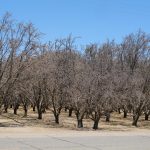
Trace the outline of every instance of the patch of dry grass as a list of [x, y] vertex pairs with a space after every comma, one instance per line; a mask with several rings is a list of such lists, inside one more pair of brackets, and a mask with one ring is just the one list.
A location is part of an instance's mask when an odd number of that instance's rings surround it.
[[[18, 115], [14, 115], [13, 112], [12, 108], [8, 110], [8, 113], [5, 113], [0, 116], [0, 126], [3, 127], [23, 127], [21, 126], [30, 127], [34, 127], [53, 128], [67, 128], [75, 130], [92, 130], [93, 122], [89, 119], [85, 119], [83, 120], [84, 128], [82, 129], [78, 129], [76, 128], [77, 126], [76, 118], [74, 114], [73, 115], [72, 117], [68, 117], [68, 112], [63, 111], [60, 116], [60, 123], [59, 125], [55, 123], [54, 117], [52, 113], [48, 110], [43, 115], [43, 119], [41, 120], [37, 119], [37, 112], [34, 112], [30, 109], [27, 117], [23, 117], [23, 111], [21, 107], [18, 111]], [[123, 118], [123, 114], [119, 114], [115, 112], [111, 114], [110, 122], [107, 122], [106, 123], [104, 115], [101, 119], [99, 123], [99, 130], [114, 131], [129, 131], [134, 129], [136, 128], [131, 125], [132, 123], [132, 115], [130, 114], [126, 117], [128, 118]], [[146, 121], [144, 120], [144, 116], [141, 116], [138, 123], [138, 128], [141, 129], [150, 129], [150, 121]]]

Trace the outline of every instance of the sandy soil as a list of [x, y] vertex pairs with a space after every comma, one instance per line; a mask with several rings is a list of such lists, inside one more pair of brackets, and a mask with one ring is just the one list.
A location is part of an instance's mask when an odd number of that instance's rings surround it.
[[55, 127], [35, 126], [22, 126], [22, 124], [20, 124], [19, 120], [8, 118], [1, 116], [0, 119], [0, 123], [2, 122], [3, 124], [8, 125], [10, 126], [6, 127], [8, 126], [2, 127], [0, 127], [0, 137], [3, 137], [3, 135], [15, 136], [17, 137], [30, 135], [31, 136], [36, 136], [36, 134], [44, 134], [42, 135], [48, 134], [48, 135], [61, 137], [61, 136], [65, 137], [72, 136], [107, 136], [111, 135], [116, 136], [142, 135], [146, 135], [149, 134], [150, 136], [150, 130], [148, 129], [143, 129], [134, 127], [130, 128], [131, 127], [126, 127], [119, 125], [116, 128], [119, 130], [113, 130], [113, 128], [110, 124], [109, 126], [110, 130], [104, 130], [103, 126], [99, 129], [95, 131], [96, 130], [86, 128], [80, 129], [74, 128], [76, 129], [60, 127], [53, 128]]
[[13, 136], [11, 137], [36, 137], [36, 135], [48, 135], [58, 137], [73, 137], [78, 136], [76, 137], [87, 136], [131, 136], [140, 135], [145, 136], [150, 135], [150, 130], [144, 129], [135, 129], [131, 131], [104, 131], [100, 130], [94, 131], [85, 131], [69, 130], [65, 128], [51, 128], [33, 127], [16, 127], [18, 128], [12, 127], [1, 127], [0, 130], [0, 138], [1, 138], [8, 135], [9, 137]]
[[103, 117], [100, 121], [100, 128], [96, 131], [91, 128], [93, 124], [94, 123], [90, 120], [86, 119], [83, 121], [84, 125], [84, 129], [77, 129], [76, 126], [76, 120], [75, 116], [74, 116], [70, 118], [67, 117], [67, 113], [63, 112], [60, 118], [60, 125], [55, 125], [53, 115], [49, 112], [45, 114], [43, 114], [43, 119], [38, 121], [37, 117], [37, 113], [30, 112], [28, 117], [24, 118], [21, 110], [18, 114], [20, 115], [13, 115], [12, 111], [6, 114], [4, 114], [0, 115], [0, 137], [4, 134], [13, 135], [11, 136], [18, 135], [22, 135], [26, 136], [27, 134], [32, 136], [33, 133], [33, 135], [40, 134], [48, 134], [56, 136], [96, 136], [107, 136], [112, 135], [116, 136], [135, 135], [145, 135], [149, 134], [150, 136], [150, 121], [143, 121], [143, 117], [139, 122], [139, 127], [132, 127], [131, 124], [131, 120], [132, 122], [131, 116], [127, 116], [129, 117], [125, 119], [120, 115], [116, 114], [113, 114], [113, 115], [110, 122], [106, 123], [104, 118]]

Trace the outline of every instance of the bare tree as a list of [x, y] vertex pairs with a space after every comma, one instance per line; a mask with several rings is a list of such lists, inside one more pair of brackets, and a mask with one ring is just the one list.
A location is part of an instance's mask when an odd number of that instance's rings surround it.
[[[139, 32], [135, 34], [131, 34], [125, 38], [123, 44], [122, 43], [122, 48], [124, 51], [125, 52], [123, 57], [125, 65], [126, 65], [127, 82], [127, 86], [126, 88], [128, 95], [127, 95], [129, 98], [132, 106], [133, 112], [133, 121], [132, 125], [137, 126], [137, 122], [139, 118], [142, 113], [144, 108], [147, 103], [146, 93], [148, 86], [147, 87], [149, 80], [149, 68], [146, 67], [145, 69], [147, 69], [145, 71], [141, 69], [143, 66], [141, 68], [142, 63], [147, 64], [144, 66], [148, 66], [148, 61], [147, 61], [149, 58], [149, 44], [150, 40], [148, 35], [145, 33], [141, 31], [139, 31]], [[146, 76], [144, 75], [143, 77], [143, 71], [145, 72]]]
[[2, 19], [0, 21], [0, 91], [3, 102], [2, 103], [6, 104], [7, 99], [7, 95], [9, 95], [9, 92], [16, 82], [23, 71], [27, 66], [26, 64], [30, 59], [36, 47], [36, 44], [38, 40], [40, 34], [37, 31], [33, 26], [34, 25], [30, 24], [17, 23], [12, 20], [10, 14], [6, 13]]

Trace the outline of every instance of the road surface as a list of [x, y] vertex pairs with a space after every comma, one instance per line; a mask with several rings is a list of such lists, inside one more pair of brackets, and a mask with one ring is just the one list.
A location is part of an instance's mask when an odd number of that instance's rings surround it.
[[7, 129], [5, 128], [1, 128], [0, 131], [0, 150], [150, 150], [150, 131], [135, 132], [112, 132], [90, 131], [72, 131], [64, 129], [65, 130], [59, 129], [44, 129], [46, 130], [40, 129], [32, 129], [28, 128], [24, 129], [15, 129], [11, 128]]

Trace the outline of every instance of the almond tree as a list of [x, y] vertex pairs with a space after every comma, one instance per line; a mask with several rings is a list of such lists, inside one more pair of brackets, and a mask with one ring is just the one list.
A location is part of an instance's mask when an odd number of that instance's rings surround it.
[[8, 106], [7, 99], [7, 95], [8, 97], [9, 93], [19, 78], [24, 69], [28, 66], [26, 64], [30, 59], [36, 47], [36, 44], [40, 35], [38, 31], [34, 28], [32, 24], [29, 24], [17, 23], [11, 19], [11, 16], [7, 13], [1, 18], [0, 23], [0, 72], [0, 90], [1, 104], [4, 104], [5, 108], [6, 111]]
[[[135, 34], [131, 34], [125, 38], [122, 44], [122, 48], [124, 52], [124, 54], [123, 59], [126, 66], [126, 70], [127, 78], [129, 80], [126, 81], [127, 85], [126, 89], [128, 94], [128, 100], [129, 100], [133, 110], [133, 121], [132, 125], [137, 126], [137, 122], [143, 111], [148, 102], [147, 96], [147, 92], [149, 89], [149, 61], [148, 61], [150, 56], [149, 49], [149, 44], [150, 40], [149, 35], [141, 31], [139, 31], [139, 32]], [[142, 65], [143, 63], [144, 65], [144, 66]], [[143, 73], [144, 71], [144, 75]]]
[[98, 127], [99, 121], [102, 115], [108, 113], [107, 115], [108, 118], [112, 109], [111, 106], [112, 106], [113, 94], [112, 86], [113, 76], [112, 72], [113, 62], [113, 58], [114, 42], [109, 42], [108, 40], [108, 42], [104, 44], [100, 47], [99, 48], [95, 45], [92, 45], [87, 49], [88, 59], [89, 68], [88, 73], [88, 78], [89, 82], [88, 87], [87, 100], [88, 108], [90, 116], [89, 116], [94, 122], [93, 129], [97, 129]]
[[56, 40], [53, 46], [50, 46], [50, 48], [48, 48], [53, 50], [49, 50], [47, 57], [48, 62], [47, 65], [48, 69], [47, 74], [48, 74], [47, 87], [47, 91], [50, 105], [55, 118], [55, 122], [58, 123], [59, 123], [59, 116], [61, 112], [62, 108], [66, 107], [71, 98], [70, 89], [73, 84], [73, 79], [74, 57], [74, 52], [73, 48], [74, 48], [73, 42], [74, 44], [74, 39], [71, 39], [73, 38], [69, 36], [68, 38], [64, 39]]

